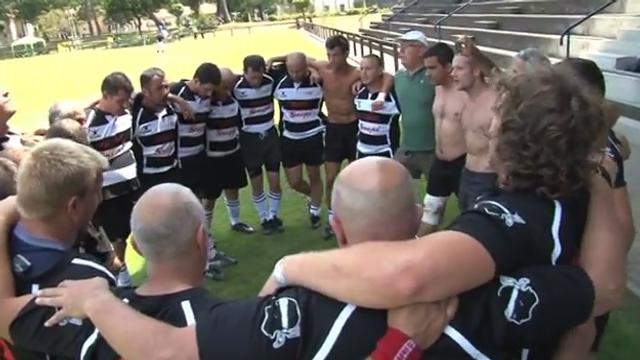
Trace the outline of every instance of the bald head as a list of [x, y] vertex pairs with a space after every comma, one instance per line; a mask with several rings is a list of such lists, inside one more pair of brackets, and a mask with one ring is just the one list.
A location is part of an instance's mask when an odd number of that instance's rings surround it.
[[230, 68], [220, 68], [221, 77], [222, 91], [229, 92], [232, 90], [235, 85], [237, 81], [237, 77]]
[[58, 120], [66, 118], [75, 120], [81, 124], [84, 124], [86, 121], [86, 114], [83, 106], [77, 101], [67, 100], [63, 100], [65, 101], [60, 101], [51, 106], [49, 110], [49, 125], [53, 125]]
[[398, 240], [414, 237], [419, 227], [419, 209], [416, 207], [411, 178], [406, 169], [399, 163], [390, 159], [378, 157], [369, 157], [357, 161], [351, 164], [340, 173], [335, 183], [332, 196], [332, 208], [337, 219], [335, 226], [341, 228], [336, 231], [338, 237], [343, 236], [348, 244], [352, 244], [363, 241], [380, 240]]
[[286, 63], [287, 71], [294, 81], [298, 82], [302, 82], [308, 74], [307, 62], [307, 58], [305, 54], [300, 52], [295, 52], [289, 54], [286, 59]]
[[191, 261], [198, 248], [196, 244], [204, 229], [205, 218], [203, 206], [191, 190], [181, 185], [170, 183], [166, 183], [151, 188], [142, 195], [133, 209], [131, 217], [131, 228], [133, 237], [143, 256], [151, 262], [156, 261], [166, 261], [170, 262], [183, 261]]

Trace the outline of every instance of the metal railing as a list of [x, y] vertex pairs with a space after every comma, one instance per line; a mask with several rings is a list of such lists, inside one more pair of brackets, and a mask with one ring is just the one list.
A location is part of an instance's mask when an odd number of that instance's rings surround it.
[[398, 71], [400, 67], [399, 60], [399, 44], [394, 41], [385, 40], [365, 35], [358, 34], [316, 24], [306, 22], [301, 25], [306, 31], [311, 33], [324, 40], [335, 35], [343, 35], [348, 41], [352, 55], [363, 57], [364, 55], [378, 53], [384, 65], [385, 63], [385, 54], [392, 56], [393, 60], [394, 70]]
[[563, 46], [565, 37], [566, 37], [566, 57], [569, 58], [571, 53], [570, 43], [571, 37], [571, 31], [575, 28], [579, 26], [586, 21], [596, 15], [600, 13], [618, 1], [619, 0], [610, 0], [610, 1], [599, 7], [588, 14], [578, 21], [567, 27], [561, 35], [560, 40], [560, 45]]
[[403, 13], [409, 8], [415, 5], [420, 1], [418, 0], [413, 0], [408, 4], [403, 7], [399, 10], [397, 11], [388, 18], [387, 17], [387, 21], [391, 21], [398, 15]]
[[442, 37], [441, 35], [442, 31], [442, 25], [451, 17], [456, 14], [460, 12], [473, 3], [474, 0], [469, 0], [469, 1], [461, 5], [455, 9], [450, 12], [446, 15], [438, 20], [434, 25], [434, 29], [436, 30], [438, 38], [438, 41], [440, 41]]

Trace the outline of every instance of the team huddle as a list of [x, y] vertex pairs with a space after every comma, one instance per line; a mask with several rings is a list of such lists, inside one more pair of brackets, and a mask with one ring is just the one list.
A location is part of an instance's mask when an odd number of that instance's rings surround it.
[[[584, 359], [596, 353], [609, 313], [620, 305], [626, 282], [626, 255], [635, 234], [624, 176], [625, 142], [612, 131], [617, 115], [605, 101], [604, 77], [594, 62], [570, 58], [554, 66], [537, 50], [527, 49], [517, 55], [511, 70], [502, 72], [465, 37], [456, 52], [444, 43], [429, 45], [423, 33], [412, 31], [400, 37], [403, 70], [391, 77], [378, 55], [363, 56], [358, 69], [348, 63], [349, 42], [339, 35], [326, 40], [328, 62], [315, 60], [299, 52], [267, 60], [255, 55], [245, 57], [242, 76], [207, 62], [198, 67], [192, 79], [171, 84], [161, 69], [151, 67], [140, 76], [141, 93], [135, 94], [127, 75], [117, 72], [106, 76], [101, 87], [103, 97], [89, 109], [85, 127], [69, 117], [51, 124], [45, 139], [8, 164], [0, 160], [0, 174], [13, 171], [15, 175], [2, 183], [4, 200], [0, 202], [0, 337], [8, 343], [2, 359], [376, 359]], [[339, 249], [290, 255], [278, 260], [258, 297], [224, 302], [202, 288], [205, 276], [223, 279], [223, 267], [237, 261], [216, 249], [211, 227], [215, 202], [223, 194], [232, 230], [248, 235], [256, 231], [240, 217], [239, 191], [250, 183], [263, 234], [280, 234], [286, 227], [279, 213], [282, 196], [279, 173], [282, 165], [291, 188], [307, 197], [310, 228], [321, 228], [323, 199], [329, 209], [324, 238], [336, 237]], [[131, 234], [133, 247], [147, 259], [147, 278], [139, 288], [126, 287], [123, 244]], [[107, 268], [93, 256], [92, 243], [114, 243], [117, 268]], [[452, 194], [458, 197], [461, 214], [442, 231], [443, 213]], [[422, 206], [416, 206], [416, 189], [422, 176], [429, 180]], [[16, 147], [16, 135], [3, 128], [3, 152]], [[280, 120], [276, 126], [274, 101], [279, 106]]]

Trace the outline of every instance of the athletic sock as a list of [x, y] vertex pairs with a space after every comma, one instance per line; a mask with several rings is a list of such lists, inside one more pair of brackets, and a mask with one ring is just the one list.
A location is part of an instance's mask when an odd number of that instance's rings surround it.
[[270, 201], [270, 212], [271, 218], [277, 217], [279, 212], [279, 208], [281, 199], [281, 193], [277, 193], [273, 192], [270, 191], [268, 196]]
[[320, 216], [321, 214], [321, 206], [316, 206], [312, 204], [311, 203], [309, 210], [310, 214], [314, 216]]
[[262, 222], [270, 219], [269, 214], [269, 206], [267, 202], [266, 196], [262, 193], [258, 195], [253, 195], [253, 202], [255, 207]]
[[331, 209], [329, 209], [328, 214], [329, 212], [328, 216], [329, 224], [331, 224], [333, 220], [334, 214], [333, 210]]
[[205, 222], [207, 233], [211, 232], [211, 230], [213, 222], [213, 207], [210, 209], [205, 209], [205, 216], [206, 224]]
[[230, 221], [232, 226], [240, 222], [240, 203], [238, 199], [232, 200], [229, 199], [225, 197], [225, 205], [227, 209], [229, 215]]

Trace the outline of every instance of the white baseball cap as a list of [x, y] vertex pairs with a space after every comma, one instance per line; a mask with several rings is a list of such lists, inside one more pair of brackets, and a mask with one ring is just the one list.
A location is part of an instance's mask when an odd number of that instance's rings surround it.
[[414, 30], [412, 31], [407, 32], [398, 38], [399, 41], [415, 41], [420, 43], [427, 47], [429, 46], [428, 41], [428, 40], [425, 34], [419, 31]]

